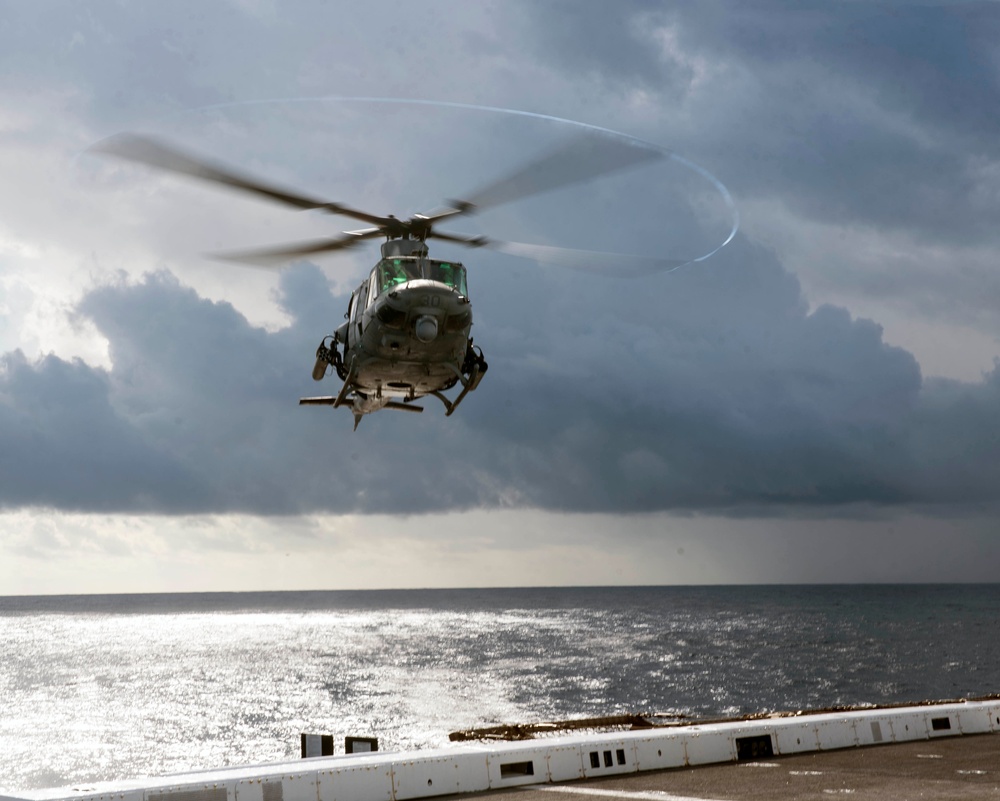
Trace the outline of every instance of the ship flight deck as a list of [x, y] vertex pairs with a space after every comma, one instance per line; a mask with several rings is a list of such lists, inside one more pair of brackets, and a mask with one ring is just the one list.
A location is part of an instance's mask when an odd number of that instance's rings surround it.
[[219, 768], [161, 777], [19, 792], [0, 791], [0, 801], [389, 801], [486, 794], [500, 801], [740, 801], [744, 799], [827, 799], [841, 795], [855, 799], [1000, 799], [1000, 698], [754, 717], [747, 719], [548, 736], [514, 742], [477, 742], [411, 752], [382, 752], [319, 757], [253, 766]]

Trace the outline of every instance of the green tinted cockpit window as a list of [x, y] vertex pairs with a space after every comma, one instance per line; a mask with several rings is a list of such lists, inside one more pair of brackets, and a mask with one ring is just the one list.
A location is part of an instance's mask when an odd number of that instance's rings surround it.
[[419, 261], [415, 259], [408, 259], [399, 258], [395, 259], [383, 259], [379, 265], [379, 293], [383, 292], [397, 285], [421, 278]]
[[467, 296], [466, 279], [466, 272], [464, 267], [460, 264], [445, 262], [429, 262], [429, 273], [428, 277], [433, 280], [439, 281], [455, 289], [463, 296]]

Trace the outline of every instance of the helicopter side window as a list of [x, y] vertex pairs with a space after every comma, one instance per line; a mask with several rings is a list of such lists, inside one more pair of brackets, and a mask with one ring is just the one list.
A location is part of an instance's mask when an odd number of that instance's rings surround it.
[[465, 269], [461, 264], [457, 264], [445, 262], [430, 262], [428, 277], [455, 289], [462, 295], [467, 297], [466, 278], [466, 273]]
[[421, 278], [419, 264], [416, 260], [406, 259], [383, 259], [379, 265], [379, 293], [385, 292], [397, 285]]
[[350, 310], [350, 319], [352, 323], [360, 322], [360, 316], [363, 306], [367, 289], [367, 285], [363, 284], [353, 293]]

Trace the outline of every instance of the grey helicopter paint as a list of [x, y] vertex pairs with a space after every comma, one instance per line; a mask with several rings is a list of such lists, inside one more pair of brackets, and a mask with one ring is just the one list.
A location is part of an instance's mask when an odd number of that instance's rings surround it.
[[[344, 322], [320, 341], [312, 374], [317, 382], [334, 373], [343, 382], [337, 394], [300, 398], [300, 405], [324, 405], [352, 410], [356, 427], [364, 415], [383, 409], [423, 412], [417, 400], [431, 396], [441, 401], [448, 416], [480, 385], [489, 365], [471, 336], [473, 316], [465, 265], [457, 262], [432, 259], [426, 241], [435, 238], [474, 248], [485, 247], [516, 256], [588, 270], [605, 269], [611, 264], [623, 274], [676, 269], [688, 261], [647, 258], [497, 240], [436, 230], [438, 222], [580, 182], [664, 157], [669, 151], [624, 135], [601, 130], [576, 137], [460, 200], [448, 200], [440, 210], [403, 219], [372, 214], [339, 203], [320, 200], [261, 181], [223, 165], [184, 152], [161, 141], [135, 134], [120, 134], [99, 142], [91, 150], [243, 191], [302, 210], [317, 210], [366, 222], [369, 228], [343, 232], [338, 236], [263, 249], [215, 254], [220, 259], [274, 267], [297, 259], [353, 248], [370, 239], [384, 238], [380, 260], [352, 294]], [[457, 390], [451, 399], [443, 393]]]

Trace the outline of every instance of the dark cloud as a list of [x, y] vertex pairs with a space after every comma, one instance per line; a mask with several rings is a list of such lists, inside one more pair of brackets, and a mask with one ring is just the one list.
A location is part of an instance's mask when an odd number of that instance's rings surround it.
[[[150, 121], [181, 109], [232, 100], [330, 93], [453, 99], [504, 106], [508, 89], [532, 86], [531, 102], [511, 102], [531, 110], [600, 122], [619, 120], [638, 90], [670, 120], [668, 145], [707, 163], [740, 196], [777, 198], [813, 219], [893, 227], [923, 238], [950, 242], [995, 241], [995, 190], [987, 169], [1000, 158], [995, 132], [1000, 124], [1000, 84], [993, 55], [1000, 24], [991, 4], [808, 3], [804, 4], [712, 2], [683, 7], [634, 1], [612, 4], [591, 2], [508, 5], [482, 10], [441, 3], [427, 3], [420, 14], [392, 13], [318, 3], [300, 4], [277, 15], [185, 2], [154, 8], [125, 6], [111, 14], [95, 14], [92, 7], [63, 2], [28, 11], [12, 5], [0, 35], [0, 60], [8, 85], [65, 92], [68, 79], [87, 96], [69, 100], [75, 113], [97, 121], [105, 132]], [[481, 77], [490, 77], [490, 91], [484, 94]], [[372, 58], [388, 48], [389, 58]]]
[[[976, 385], [923, 381], [913, 356], [884, 342], [879, 325], [827, 304], [811, 311], [794, 276], [747, 232], [710, 261], [674, 274], [630, 281], [552, 270], [476, 252], [471, 257], [477, 338], [492, 367], [483, 385], [451, 419], [433, 399], [423, 415], [375, 414], [353, 435], [349, 414], [296, 406], [298, 396], [336, 389], [309, 379], [316, 344], [340, 322], [347, 297], [332, 294], [320, 271], [303, 264], [283, 274], [279, 301], [292, 323], [278, 332], [252, 326], [232, 305], [207, 301], [167, 273], [92, 289], [78, 308], [108, 340], [113, 367], [107, 372], [52, 356], [35, 363], [9, 352], [0, 381], [1, 501], [6, 507], [288, 514], [317, 510], [408, 512], [508, 505], [593, 511], [684, 510], [754, 515], [866, 507], [954, 509], [992, 502], [997, 490], [998, 371]], [[996, 236], [988, 167], [997, 161], [996, 21], [985, 6], [931, 7], [709, 3], [671, 9], [658, 3], [565, 3], [480, 7], [443, 3], [350, 12], [328, 4], [300, 5], [274, 16], [186, 3], [93, 16], [93, 7], [62, 3], [29, 13], [12, 6], [0, 36], [5, 85], [23, 91], [77, 89], [89, 124], [110, 131], [179, 108], [237, 98], [324, 93], [435, 96], [502, 105], [513, 95], [522, 107], [601, 122], [649, 104], [649, 137], [704, 162], [744, 200], [772, 200], [806, 218], [905, 233], [920, 241], [992, 243]], [[288, 114], [277, 106], [260, 113], [260, 157], [241, 161], [254, 167], [285, 161], [275, 176], [377, 211], [391, 197], [393, 213], [425, 210], [532, 152], [538, 142], [491, 119], [477, 132], [456, 113], [419, 117], [384, 108], [371, 138], [346, 125], [351, 108], [330, 111], [344, 129], [268, 125]], [[701, 255], [721, 240], [694, 212], [710, 191], [642, 173], [647, 183], [609, 182], [549, 195], [460, 224], [500, 237], [675, 257]], [[201, 121], [219, 136], [221, 157], [238, 138], [258, 142], [230, 119]], [[936, 305], [940, 283], [910, 287], [891, 274], [883, 294], [924, 292]], [[164, 222], [158, 234], [175, 244], [185, 228]], [[362, 185], [361, 198], [346, 192], [351, 179]]]
[[[335, 391], [331, 384], [315, 385], [310, 376], [316, 346], [340, 321], [347, 297], [332, 297], [323, 274], [314, 268], [300, 267], [283, 275], [281, 303], [296, 316], [293, 325], [274, 334], [252, 326], [227, 303], [209, 303], [165, 273], [149, 276], [139, 285], [113, 284], [92, 291], [79, 307], [108, 339], [114, 367], [105, 382], [113, 404], [130, 423], [134, 435], [175, 463], [184, 464], [188, 480], [201, 489], [188, 500], [168, 499], [175, 511], [244, 511], [267, 514], [286, 514], [325, 509], [335, 510], [406, 511], [468, 506], [492, 500], [454, 459], [438, 471], [429, 471], [425, 436], [443, 423], [436, 418], [440, 410], [430, 407], [424, 428], [390, 417], [367, 423], [358, 435], [352, 435], [350, 414], [297, 406], [298, 396]], [[451, 431], [434, 438], [445, 454], [462, 443]], [[51, 493], [53, 505], [60, 505], [58, 490]]]
[[865, 224], [900, 229], [927, 240], [996, 242], [995, 211], [982, 198], [993, 194], [983, 168], [1000, 160], [1000, 76], [996, 68], [994, 43], [1000, 35], [1000, 18], [991, 4], [797, 3], [794, 9], [783, 3], [708, 2], [677, 9], [641, 2], [620, 3], [548, 4], [531, 6], [536, 55], [563, 73], [604, 64], [603, 79], [615, 83], [610, 95], [626, 96], [640, 86], [663, 108], [692, 121], [690, 141], [673, 139], [669, 144], [712, 165], [739, 196], [779, 198], [797, 212], [822, 221]]
[[662, 4], [637, 0], [617, 4], [612, 8], [596, 0], [557, 0], [541, 5], [529, 6], [522, 10], [526, 15], [526, 25], [519, 38], [528, 45], [534, 58], [555, 65], [560, 71], [568, 69], [578, 73], [594, 89], [599, 88], [604, 91], [618, 87], [622, 84], [665, 92], [684, 93], [692, 77], [689, 69], [675, 63], [665, 63], [660, 49], [655, 41], [643, 36], [642, 17], [662, 9]]
[[18, 351], [0, 357], [0, 508], [31, 506], [56, 507], [69, 510], [166, 512], [181, 508], [196, 508], [206, 503], [208, 494], [172, 456], [151, 445], [111, 406], [109, 376], [76, 360], [70, 363], [51, 355], [32, 365]]
[[209, 6], [185, 1], [151, 8], [127, 5], [105, 15], [77, 2], [8, 7], [0, 34], [3, 86], [65, 94], [72, 110], [109, 132], [188, 108], [232, 100], [326, 93], [436, 98], [504, 105], [509, 92], [531, 87], [530, 101], [511, 103], [536, 111], [596, 121], [620, 118], [637, 90], [668, 118], [689, 120], [689, 126], [669, 125], [672, 146], [711, 165], [740, 195], [778, 197], [812, 218], [887, 225], [950, 241], [995, 240], [995, 197], [982, 173], [1000, 157], [1000, 84], [994, 54], [1000, 23], [993, 4], [799, 3], [793, 10], [783, 3], [708, 2], [676, 8], [648, 1], [510, 4], [482, 9], [441, 2], [427, 3], [418, 15], [403, 5], [384, 10], [311, 2], [272, 14], [262, 5], [257, 13], [230, 5]]
[[798, 4], [794, 12], [782, 3], [725, 4], [725, 13], [712, 14], [713, 26], [728, 49], [753, 63], [780, 65], [793, 61], [847, 76], [859, 87], [873, 88], [880, 103], [934, 129], [960, 135], [966, 145], [974, 142], [996, 154], [998, 146], [994, 134], [1000, 118], [995, 102], [1000, 93], [1000, 76], [996, 71], [993, 44], [1000, 29], [1000, 20], [992, 3], [808, 3]]
[[[590, 82], [592, 97], [571, 98], [575, 117], [616, 122], [625, 116], [631, 130], [680, 151], [720, 176], [745, 211], [748, 237], [783, 243], [803, 261], [785, 265], [803, 275], [815, 302], [824, 297], [871, 310], [875, 298], [899, 332], [901, 317], [997, 335], [996, 272], [990, 255], [1000, 244], [996, 223], [1000, 183], [1000, 80], [994, 43], [1000, 35], [1000, 17], [992, 3], [830, 3], [732, 2], [722, 0], [683, 6], [639, 2], [575, 4], [576, 16], [561, 4], [531, 4], [524, 36], [534, 57], [559, 77], [590, 75], [602, 59], [610, 66]], [[613, 61], [606, 45], [627, 55]]]
[[[431, 400], [421, 417], [383, 412], [365, 419], [356, 434], [346, 413], [296, 407], [297, 396], [334, 390], [309, 379], [314, 346], [336, 323], [346, 299], [332, 296], [320, 271], [303, 265], [284, 273], [281, 300], [294, 322], [276, 333], [253, 327], [228, 304], [206, 301], [165, 273], [147, 277], [142, 283], [105, 285], [89, 293], [79, 308], [108, 339], [114, 367], [109, 373], [50, 357], [34, 365], [9, 353], [3, 378], [4, 505], [160, 511], [242, 511], [270, 514], [325, 510], [407, 512], [508, 505], [587, 511], [681, 510], [781, 514], [816, 508], [957, 506], [993, 502], [998, 484], [1000, 370], [979, 385], [922, 381], [913, 356], [883, 343], [878, 325], [829, 306], [809, 313], [794, 281], [766, 251], [739, 240], [707, 266], [638, 282], [577, 278], [571, 271], [536, 271], [528, 293], [523, 273], [498, 257], [474, 274], [478, 338], [492, 364], [486, 381], [451, 419]], [[518, 290], [518, 304], [508, 306], [503, 285]]]
[[63, 1], [40, 8], [6, 4], [0, 35], [0, 87], [62, 94], [75, 114], [109, 133], [198, 106], [257, 98], [341, 94], [415, 97], [413, 80], [426, 82], [429, 95], [451, 84], [462, 85], [466, 73], [458, 65], [474, 64], [492, 53], [501, 59], [511, 47], [486, 21], [496, 20], [502, 28], [502, 9], [463, 7], [447, 1], [427, 2], [419, 11], [406, 4], [365, 7], [309, 0], [284, 9], [265, 3], [228, 3], [210, 6], [191, 0], [151, 7], [129, 5], [109, 9]]
[[965, 508], [973, 508], [977, 505], [990, 507], [1000, 485], [1000, 361], [979, 385], [941, 379], [929, 381], [921, 398], [921, 402], [909, 415], [908, 426], [912, 434], [907, 447], [915, 477], [915, 493], [916, 497], [933, 498]]
[[508, 391], [488, 394], [468, 414], [498, 442], [507, 439], [514, 447], [497, 449], [498, 469], [513, 484], [522, 473], [531, 477], [519, 484], [534, 504], [570, 509], [701, 509], [756, 505], [809, 505], [900, 502], [909, 498], [905, 478], [894, 471], [902, 463], [879, 455], [872, 441], [892, 436], [900, 417], [919, 401], [920, 369], [910, 354], [882, 343], [879, 326], [828, 306], [808, 315], [795, 281], [766, 253], [739, 241], [706, 266], [660, 280], [596, 285], [587, 304], [572, 296], [575, 314], [565, 307], [531, 309], [527, 316], [552, 323], [541, 355], [537, 338], [526, 334], [499, 369], [508, 373]]

